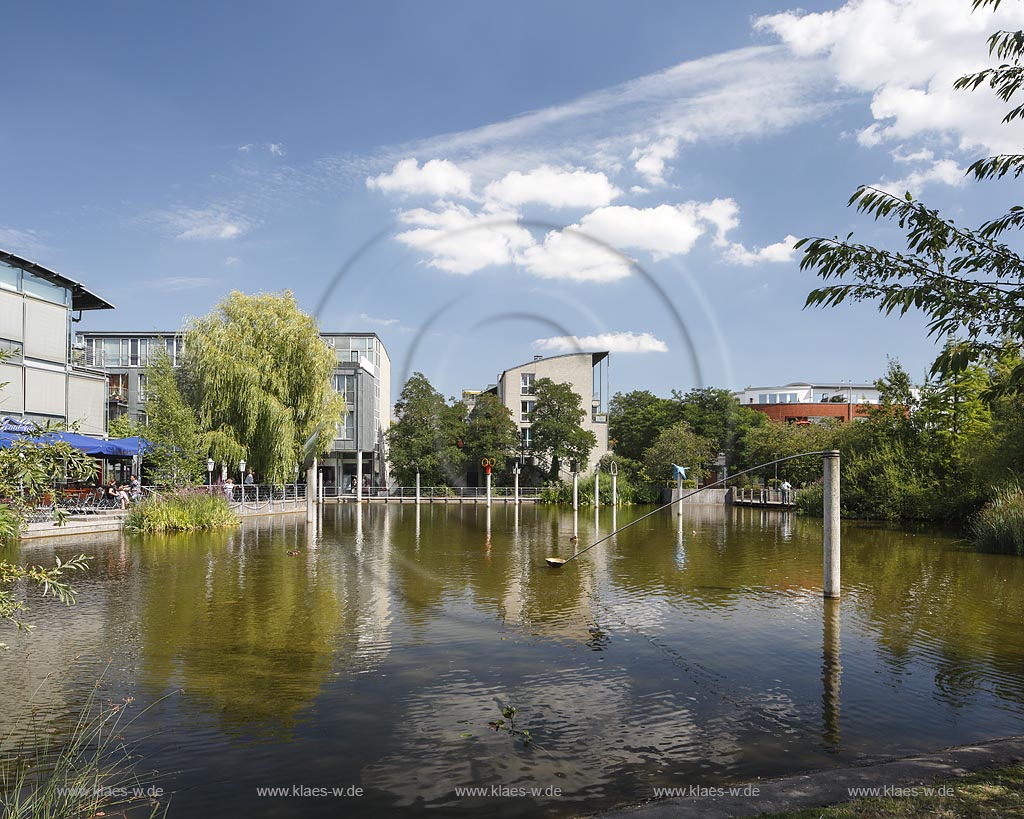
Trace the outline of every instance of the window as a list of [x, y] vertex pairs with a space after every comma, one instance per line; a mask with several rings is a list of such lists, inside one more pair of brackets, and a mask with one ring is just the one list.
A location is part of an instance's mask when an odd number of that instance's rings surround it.
[[7, 289], [16, 291], [20, 290], [21, 284], [21, 270], [4, 263], [0, 263], [0, 287]]
[[521, 373], [521, 395], [534, 395], [534, 387], [535, 373]]
[[768, 404], [768, 394], [759, 394], [758, 399], [758, 404]]
[[773, 404], [778, 403], [778, 393], [772, 393], [768, 395], [769, 400], [768, 403]]
[[120, 374], [112, 374], [108, 375], [108, 396], [110, 400], [122, 402], [127, 401], [128, 385], [128, 376], [125, 372]]
[[523, 450], [528, 450], [532, 449], [532, 442], [531, 427], [523, 427], [521, 430], [521, 442]]
[[138, 373], [138, 386], [139, 400], [144, 402], [147, 398], [147, 377], [145, 373]]
[[23, 354], [23, 347], [21, 342], [4, 339], [0, 339], [0, 351], [7, 354], [7, 361], [21, 359]]
[[535, 407], [535, 401], [521, 401], [521, 421], [526, 422], [530, 422], [530, 413], [532, 413]]

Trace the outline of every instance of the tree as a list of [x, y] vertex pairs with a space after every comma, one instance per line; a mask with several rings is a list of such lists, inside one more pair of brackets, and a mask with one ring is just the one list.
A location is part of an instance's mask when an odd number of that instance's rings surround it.
[[213, 312], [190, 323], [184, 337], [183, 377], [187, 398], [204, 433], [204, 449], [216, 460], [235, 461], [243, 457], [266, 482], [282, 482], [292, 479], [294, 465], [304, 459], [304, 443], [317, 432], [321, 451], [332, 441], [334, 431], [345, 410], [343, 400], [332, 388], [331, 379], [337, 362], [334, 353], [321, 338], [314, 319], [300, 310], [292, 293], [246, 295], [234, 290]]
[[109, 422], [107, 428], [107, 432], [110, 438], [126, 438], [140, 435], [144, 435], [145, 426], [136, 420], [131, 418], [126, 412], [113, 418]]
[[391, 471], [400, 484], [407, 486], [414, 484], [417, 469], [426, 485], [448, 486], [457, 483], [462, 475], [466, 460], [466, 452], [458, 444], [466, 439], [465, 405], [460, 402], [449, 405], [423, 374], [415, 371], [406, 383], [394, 409], [395, 421], [387, 433]]
[[727, 389], [707, 387], [690, 389], [684, 396], [674, 390], [673, 397], [678, 404], [678, 416], [687, 422], [694, 433], [713, 442], [717, 450], [725, 453], [727, 463], [736, 468], [753, 465], [743, 462], [739, 448], [739, 441], [747, 430], [767, 423], [767, 416], [748, 407], [741, 406], [731, 392]]
[[569, 383], [556, 383], [547, 377], [535, 380], [535, 408], [530, 414], [532, 447], [535, 452], [547, 453], [551, 463], [549, 477], [557, 481], [562, 462], [567, 461], [576, 464], [577, 469], [583, 468], [597, 442], [595, 434], [582, 428], [581, 423], [586, 416], [581, 398]]
[[[928, 318], [929, 336], [966, 336], [946, 346], [931, 367], [933, 376], [963, 371], [986, 356], [998, 355], [1006, 338], [1019, 343], [1024, 336], [1024, 260], [1002, 239], [1008, 231], [1024, 229], [1024, 206], [1018, 205], [974, 228], [962, 227], [915, 199], [909, 192], [903, 198], [870, 186], [860, 186], [848, 203], [876, 220], [891, 219], [906, 232], [906, 252], [896, 252], [852, 241], [852, 233], [844, 239], [806, 238], [796, 244], [805, 251], [800, 268], [814, 271], [823, 280], [844, 280], [811, 291], [805, 305], [835, 306], [847, 300], [876, 302], [881, 312], [902, 315], [916, 308]], [[999, 31], [989, 37], [989, 52], [1002, 64], [959, 78], [954, 87], [973, 90], [987, 84], [1003, 102], [1011, 101], [1024, 80], [1024, 31]], [[967, 171], [980, 181], [1024, 174], [1024, 154], [1005, 154], [978, 160]], [[989, 394], [1024, 391], [1024, 362], [1020, 362]], [[1017, 105], [1002, 118], [1006, 124], [1024, 118], [1024, 105]], [[974, 0], [974, 9], [999, 6], [999, 0]]]
[[205, 455], [200, 427], [194, 412], [182, 396], [171, 360], [164, 346], [160, 345], [151, 356], [146, 371], [147, 397], [146, 407], [149, 423], [142, 433], [152, 446], [143, 456], [149, 465], [151, 480], [156, 484], [177, 486], [202, 482], [204, 471], [202, 461]]
[[681, 417], [678, 403], [672, 400], [658, 397], [646, 390], [638, 390], [627, 393], [616, 393], [610, 401], [608, 417], [609, 433], [616, 455], [634, 460], [639, 459], [644, 451], [651, 446], [660, 432]]
[[653, 444], [643, 453], [642, 461], [647, 478], [655, 481], [670, 482], [673, 472], [673, 464], [688, 467], [687, 477], [696, 481], [708, 473], [704, 466], [714, 459], [717, 448], [714, 442], [696, 434], [685, 421], [678, 421], [660, 433]]
[[501, 469], [509, 458], [514, 456], [520, 444], [520, 434], [518, 425], [514, 422], [511, 412], [496, 396], [490, 393], [483, 393], [478, 397], [474, 406], [468, 417], [464, 443], [464, 447], [469, 465], [479, 464], [482, 458], [495, 458], [497, 462], [496, 467]]

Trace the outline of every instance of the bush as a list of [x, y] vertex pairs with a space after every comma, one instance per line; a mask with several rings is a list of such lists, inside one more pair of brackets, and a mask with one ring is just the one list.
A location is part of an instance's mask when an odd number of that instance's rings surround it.
[[1024, 491], [1019, 484], [1012, 484], [998, 490], [992, 500], [982, 508], [972, 520], [969, 527], [970, 536], [975, 548], [982, 551], [1024, 555]]
[[[617, 476], [617, 497], [619, 505], [624, 506], [655, 503], [660, 502], [661, 485], [657, 483], [643, 482], [634, 482], [621, 472]], [[572, 480], [557, 482], [547, 482], [541, 487], [540, 502], [552, 504], [572, 504]], [[578, 497], [580, 506], [594, 506], [594, 476], [591, 474], [579, 479]], [[600, 500], [602, 505], [610, 505], [612, 501], [611, 490], [611, 476], [602, 472], [600, 482]]]
[[193, 491], [180, 491], [175, 493], [151, 496], [133, 507], [125, 518], [124, 527], [126, 531], [144, 533], [204, 530], [240, 524], [240, 520], [231, 508], [227, 498], [219, 494]]
[[820, 481], [797, 491], [794, 503], [796, 514], [818, 517], [824, 517], [824, 487]]

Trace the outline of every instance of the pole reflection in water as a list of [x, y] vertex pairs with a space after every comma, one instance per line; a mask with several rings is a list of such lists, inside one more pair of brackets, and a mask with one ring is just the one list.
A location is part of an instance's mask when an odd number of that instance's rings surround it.
[[358, 501], [355, 505], [355, 537], [356, 553], [361, 555], [363, 540], [363, 528], [362, 505]]
[[823, 737], [826, 749], [830, 753], [840, 753], [840, 694], [842, 669], [840, 651], [840, 638], [841, 632], [840, 609], [841, 601], [837, 599], [825, 599], [823, 613], [823, 658], [822, 671], [823, 693], [822, 697], [823, 709]]
[[684, 521], [684, 517], [677, 517], [677, 537], [676, 562], [679, 569], [686, 569], [686, 552], [684, 538], [684, 531], [683, 527]]
[[415, 504], [415, 530], [414, 537], [415, 549], [418, 553], [420, 547], [421, 531], [421, 504]]
[[488, 555], [491, 549], [491, 519], [492, 511], [490, 506], [486, 506], [486, 530], [485, 549]]

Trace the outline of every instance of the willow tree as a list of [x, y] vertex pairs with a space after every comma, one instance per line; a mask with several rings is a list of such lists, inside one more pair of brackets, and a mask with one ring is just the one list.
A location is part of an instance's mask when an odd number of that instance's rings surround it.
[[184, 338], [183, 382], [204, 434], [204, 446], [212, 459], [234, 463], [243, 457], [264, 482], [282, 482], [292, 479], [294, 466], [303, 460], [303, 444], [317, 432], [320, 449], [332, 442], [335, 426], [345, 413], [344, 401], [333, 389], [331, 380], [336, 364], [335, 354], [321, 338], [315, 320], [300, 310], [292, 293], [246, 295], [235, 290], [207, 316], [189, 321]]

